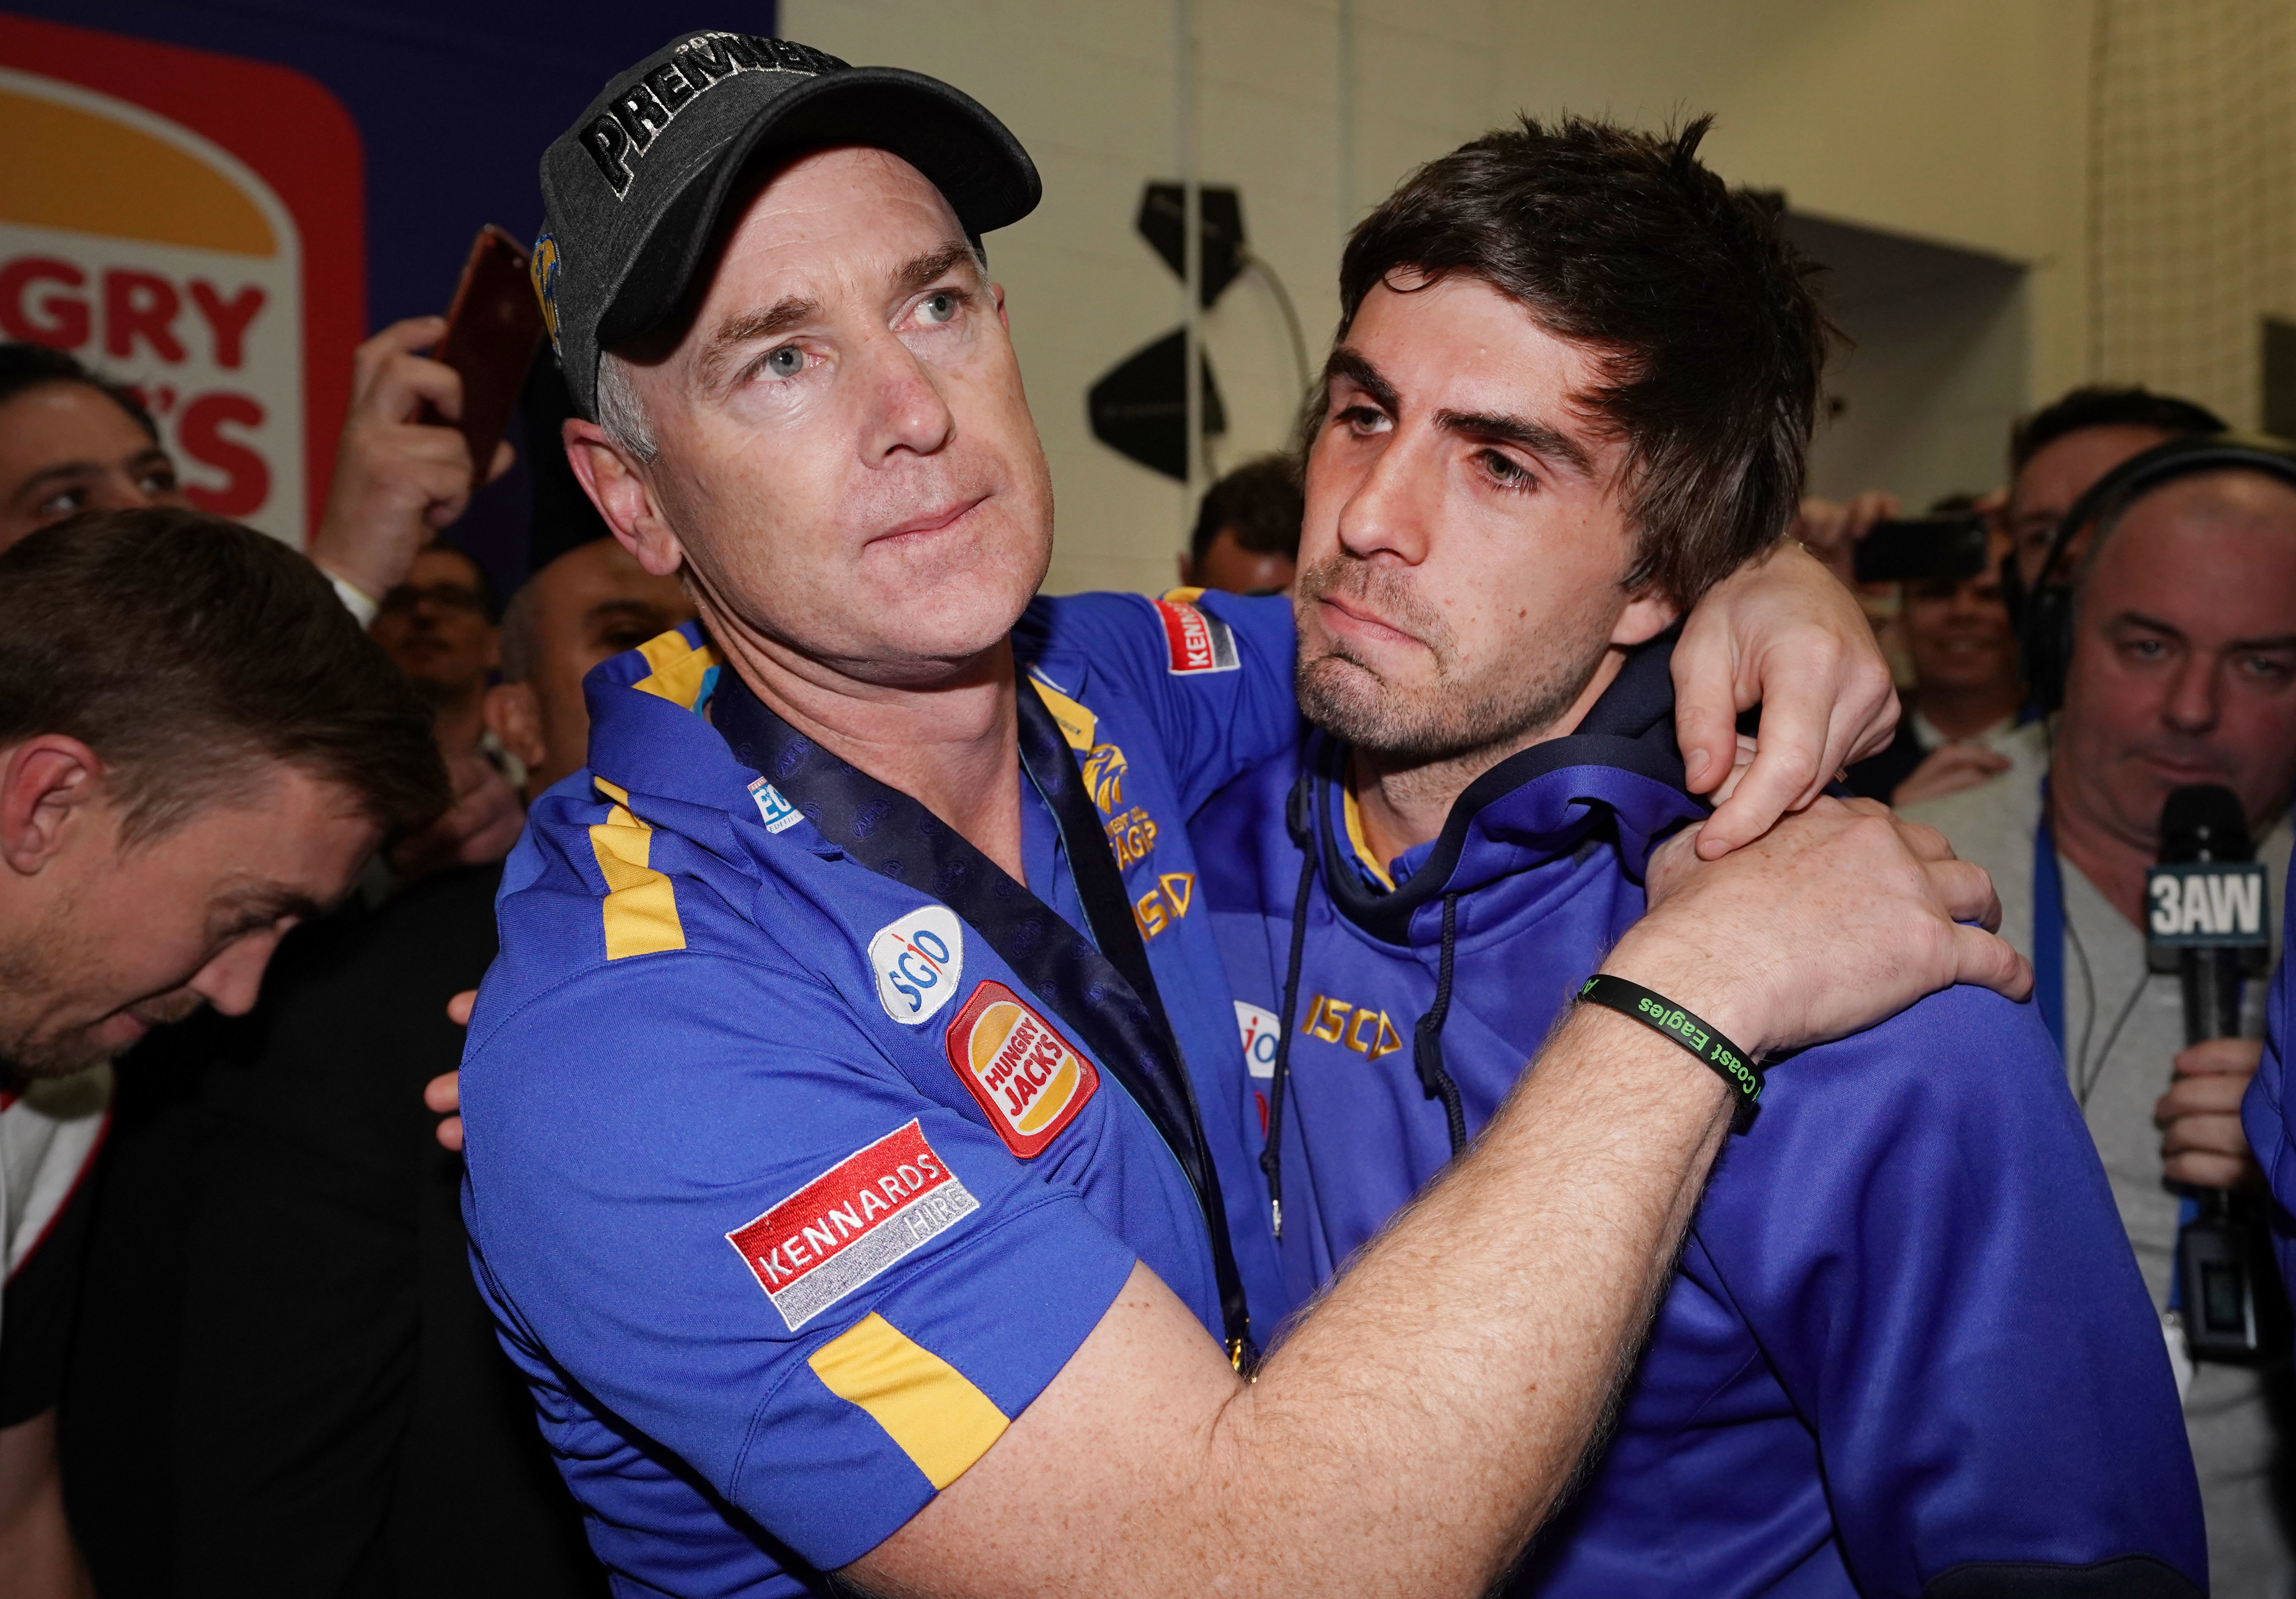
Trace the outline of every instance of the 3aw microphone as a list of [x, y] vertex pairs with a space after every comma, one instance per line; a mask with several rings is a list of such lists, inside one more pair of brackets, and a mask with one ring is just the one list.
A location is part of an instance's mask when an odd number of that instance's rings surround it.
[[[2264, 868], [2253, 857], [2243, 808], [2232, 790], [2213, 784], [2180, 786], [2169, 796], [2161, 816], [2160, 864], [2148, 872], [2146, 884], [2148, 950], [2157, 966], [2173, 964], [2181, 976], [2186, 1045], [2240, 1036], [2242, 983], [2269, 939]], [[2290, 1345], [2288, 1307], [2271, 1256], [2266, 1227], [2246, 1196], [2220, 1189], [2190, 1188], [2196, 1210], [2179, 1228], [2177, 1266], [2188, 1349], [2194, 1359], [2251, 1364], [2286, 1355]]]

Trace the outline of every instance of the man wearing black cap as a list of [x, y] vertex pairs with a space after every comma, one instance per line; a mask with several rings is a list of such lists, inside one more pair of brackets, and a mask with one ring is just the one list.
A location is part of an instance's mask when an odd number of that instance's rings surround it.
[[[606, 1563], [633, 1592], [798, 1593], [831, 1572], [900, 1593], [1485, 1590], [1561, 1493], [1620, 1374], [1726, 1121], [1720, 1080], [1622, 1017], [1574, 1018], [1479, 1145], [1305, 1316], [1248, 1386], [1249, 1295], [1274, 1269], [1242, 1136], [1248, 1099], [1183, 819], [1226, 779], [1292, 737], [1290, 611], [1281, 601], [1032, 597], [1050, 556], [1050, 482], [978, 240], [1035, 203], [1034, 169], [995, 119], [945, 84], [737, 35], [688, 35], [619, 78], [547, 156], [538, 277], [578, 410], [568, 453], [616, 536], [651, 572], [680, 574], [701, 617], [592, 673], [590, 767], [537, 802], [498, 908], [504, 946], [474, 1013], [465, 1066], [469, 1218], [480, 1280]], [[1859, 1027], [1960, 974], [2016, 988], [2017, 964], [1973, 927], [1991, 894], [1958, 863], [1917, 860], [1888, 822], [1834, 808], [1687, 875], [1606, 963], [1681, 1000], [1758, 1053]], [[1829, 609], [1795, 660], [1744, 668], [1779, 702], [1796, 668], [1825, 699], [1863, 622]], [[1834, 748], [1823, 707], [1795, 720], [1804, 770], [1751, 770], [1771, 815], [1860, 741], [1856, 709]], [[1693, 698], [1718, 717], [1703, 788], [1727, 767], [1728, 690], [1715, 698], [1713, 638], [1692, 638]], [[1771, 820], [1743, 790], [1715, 841], [1740, 840]], [[1801, 592], [1789, 557], [1755, 584]]]

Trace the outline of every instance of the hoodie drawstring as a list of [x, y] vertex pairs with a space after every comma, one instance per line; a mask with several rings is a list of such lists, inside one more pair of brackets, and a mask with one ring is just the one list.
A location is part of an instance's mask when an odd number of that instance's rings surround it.
[[1440, 1036], [1449, 1009], [1453, 988], [1458, 892], [1445, 895], [1436, 996], [1432, 1005], [1415, 1025], [1414, 1041], [1414, 1064], [1426, 1098], [1440, 1100], [1445, 1112], [1451, 1155], [1456, 1159], [1466, 1141], [1462, 1098], [1456, 1085], [1444, 1066]]
[[1293, 785], [1286, 802], [1286, 824], [1294, 840], [1302, 849], [1303, 860], [1295, 898], [1288, 960], [1282, 994], [1282, 1012], [1271, 1080], [1267, 1142], [1259, 1160], [1267, 1182], [1274, 1235], [1280, 1240], [1283, 1232], [1281, 1166], [1282, 1127], [1288, 1074], [1288, 1060], [1294, 1030], [1299, 981], [1303, 961], [1307, 916], [1317, 853], [1311, 824], [1313, 778], [1304, 775]]

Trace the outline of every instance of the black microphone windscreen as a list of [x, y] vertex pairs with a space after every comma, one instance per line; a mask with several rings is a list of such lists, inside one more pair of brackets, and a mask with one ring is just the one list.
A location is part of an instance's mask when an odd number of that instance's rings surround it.
[[2165, 864], [2214, 861], [2245, 861], [2254, 858], [2244, 812], [2237, 795], [2222, 784], [2191, 784], [2174, 789], [2166, 800], [2161, 816], [2160, 860]]

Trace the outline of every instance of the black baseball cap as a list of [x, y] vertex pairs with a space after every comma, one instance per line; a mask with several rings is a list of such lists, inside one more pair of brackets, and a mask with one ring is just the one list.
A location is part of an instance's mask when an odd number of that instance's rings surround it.
[[571, 128], [548, 146], [540, 166], [546, 218], [532, 258], [534, 280], [572, 400], [583, 416], [596, 417], [596, 373], [601, 348], [652, 330], [677, 311], [707, 251], [720, 212], [742, 170], [760, 152], [841, 144], [875, 147], [902, 157], [938, 186], [972, 239], [1026, 217], [1041, 197], [1041, 181], [1026, 151], [994, 115], [955, 87], [920, 73], [884, 67], [858, 67], [794, 42], [726, 31], [687, 32], [612, 79]]

